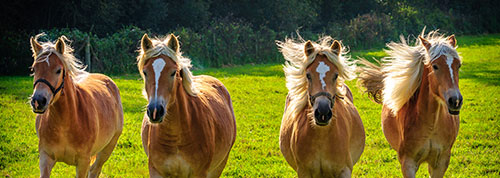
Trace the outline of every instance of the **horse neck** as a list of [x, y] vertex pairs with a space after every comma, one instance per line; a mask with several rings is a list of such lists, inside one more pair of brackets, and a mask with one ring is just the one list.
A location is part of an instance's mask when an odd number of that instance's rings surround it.
[[65, 77], [63, 89], [58, 93], [59, 97], [54, 103], [49, 106], [48, 111], [49, 115], [49, 119], [52, 121], [56, 121], [59, 123], [65, 123], [60, 121], [68, 121], [69, 118], [75, 118], [70, 116], [77, 114], [76, 113], [77, 103], [76, 91], [76, 87], [73, 81], [72, 77], [71, 77], [66, 73], [66, 77]]
[[179, 81], [176, 86], [174, 91], [175, 95], [170, 98], [175, 99], [174, 103], [173, 103], [168, 106], [166, 115], [162, 123], [159, 124], [160, 129], [160, 134], [162, 135], [162, 139], [166, 140], [169, 142], [175, 141], [178, 144], [185, 141], [186, 132], [190, 131], [189, 130], [188, 126], [191, 119], [189, 116], [189, 105], [188, 99], [189, 95], [185, 91], [180, 81]]
[[408, 104], [409, 110], [413, 111], [412, 114], [415, 114], [415, 118], [420, 121], [425, 122], [430, 124], [434, 124], [438, 115], [440, 114], [441, 104], [434, 95], [432, 90], [430, 87], [430, 81], [428, 76], [430, 72], [430, 68], [428, 66], [424, 66], [421, 83], [414, 96], [410, 100], [407, 104]]

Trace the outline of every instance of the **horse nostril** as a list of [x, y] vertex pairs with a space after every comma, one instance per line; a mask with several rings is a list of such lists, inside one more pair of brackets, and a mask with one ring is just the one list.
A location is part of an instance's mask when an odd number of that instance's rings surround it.
[[32, 97], [31, 104], [34, 107], [32, 108], [38, 109], [42, 109], [47, 104], [47, 100], [46, 97], [44, 97], [40, 95], [36, 95]]
[[39, 102], [40, 106], [45, 106], [47, 101], [48, 100], [44, 97], [41, 97], [40, 101]]
[[315, 117], [317, 118], [321, 118], [321, 115], [318, 109], [315, 109], [314, 114]]
[[158, 121], [162, 118], [165, 113], [165, 111], [164, 107], [160, 104], [149, 104], [147, 108], [147, 114], [150, 119], [150, 120], [154, 121]]
[[450, 97], [448, 100], [448, 104], [452, 106], [454, 105], [454, 101], [453, 97]]
[[147, 107], [147, 114], [150, 119], [154, 119], [154, 115], [153, 115], [154, 113], [153, 112], [155, 108], [155, 105], [153, 104], [149, 104]]
[[155, 116], [157, 120], [162, 117], [163, 117], [164, 113], [164, 107], [160, 105], [158, 105], [156, 109], [157, 109], [156, 116]]

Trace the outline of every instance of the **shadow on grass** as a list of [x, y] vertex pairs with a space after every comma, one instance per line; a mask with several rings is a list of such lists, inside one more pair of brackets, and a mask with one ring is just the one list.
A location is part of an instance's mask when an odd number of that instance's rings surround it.
[[194, 76], [195, 75], [209, 75], [217, 78], [218, 77], [232, 77], [241, 75], [252, 76], [277, 76], [284, 77], [283, 68], [281, 64], [259, 64], [257, 65], [246, 65], [227, 68], [211, 68], [193, 71]]
[[500, 45], [500, 34], [491, 34], [487, 35], [480, 35], [457, 37], [458, 46], [461, 47], [475, 46], [490, 45]]
[[33, 87], [33, 78], [28, 76], [1, 76], [0, 79], [0, 92], [2, 95], [5, 94], [15, 97], [12, 99], [18, 100], [25, 101], [28, 103], [29, 96], [31, 95]]
[[[467, 65], [474, 66], [474, 68], [466, 69], [461, 73], [460, 78], [461, 79], [471, 79], [487, 85], [500, 86], [500, 68], [496, 69], [490, 65], [485, 64], [487, 63], [479, 62], [468, 62]], [[496, 64], [491, 65], [496, 67]]]

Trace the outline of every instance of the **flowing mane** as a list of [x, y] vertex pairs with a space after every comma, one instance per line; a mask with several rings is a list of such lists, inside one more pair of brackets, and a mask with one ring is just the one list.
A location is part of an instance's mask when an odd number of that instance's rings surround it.
[[183, 85], [186, 92], [194, 97], [197, 93], [196, 87], [193, 82], [193, 75], [189, 69], [192, 65], [190, 59], [183, 56], [180, 50], [176, 51], [172, 50], [171, 48], [167, 47], [168, 42], [172, 36], [168, 36], [163, 39], [156, 38], [152, 39], [153, 47], [150, 49], [144, 52], [144, 50], [139, 50], [140, 54], [137, 58], [138, 63], [138, 67], [141, 75], [144, 80], [143, 68], [148, 59], [158, 56], [162, 54], [167, 56], [171, 58], [178, 66], [182, 73]]
[[450, 55], [456, 58], [460, 59], [455, 47], [451, 46], [444, 35], [439, 33], [437, 30], [424, 34], [425, 28], [422, 32], [421, 36], [428, 40], [432, 45], [428, 52], [418, 39], [416, 41], [414, 46], [410, 46], [404, 38], [404, 37], [400, 35], [401, 43], [392, 42], [386, 45], [389, 49], [385, 51], [389, 56], [382, 59], [382, 73], [385, 75], [383, 81], [384, 85], [382, 93], [383, 102], [387, 107], [391, 109], [394, 114], [412, 97], [419, 87], [421, 83], [422, 75], [424, 66], [443, 55]]
[[[50, 41], [44, 42], [38, 42], [38, 39], [43, 36], [45, 36], [45, 33], [41, 33], [35, 36], [34, 40], [42, 46], [42, 49], [37, 53], [33, 52], [34, 61], [33, 65], [40, 62], [45, 62], [51, 54], [55, 54], [60, 58], [64, 68], [69, 75], [70, 76], [77, 79], [89, 73], [85, 71], [85, 67], [81, 63], [73, 54], [74, 49], [69, 45], [66, 44], [66, 42], [72, 42], [65, 37], [66, 36], [61, 36], [62, 41], [65, 45], [63, 54], [57, 52], [55, 47], [55, 43]], [[33, 48], [32, 51], [36, 51]]]
[[[351, 58], [345, 54], [348, 52], [344, 46], [339, 53], [341, 55], [337, 55], [332, 52], [330, 46], [333, 41], [333, 37], [327, 36], [321, 37], [318, 41], [312, 43], [314, 47], [315, 51], [308, 56], [305, 56], [304, 50], [304, 46], [306, 42], [300, 35], [297, 40], [286, 38], [284, 42], [280, 41], [276, 42], [286, 61], [283, 67], [286, 79], [286, 85], [289, 91], [288, 95], [290, 98], [289, 104], [285, 118], [298, 118], [296, 117], [288, 117], [288, 115], [293, 114], [293, 116], [297, 116], [305, 107], [309, 103], [308, 84], [306, 74], [306, 69], [314, 60], [318, 54], [323, 54], [336, 66], [339, 72], [339, 76], [337, 84], [338, 91], [343, 91], [343, 84], [345, 80], [351, 80], [355, 78], [355, 74], [354, 72], [355, 66], [353, 62], [348, 60]], [[338, 94], [342, 96], [345, 94], [345, 91]]]

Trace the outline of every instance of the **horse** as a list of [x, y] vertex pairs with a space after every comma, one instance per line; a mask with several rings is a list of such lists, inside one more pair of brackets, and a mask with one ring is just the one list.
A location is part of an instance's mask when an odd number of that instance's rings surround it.
[[119, 90], [115, 83], [107, 76], [100, 74], [91, 74], [86, 72], [78, 60], [74, 57], [72, 48], [65, 43], [69, 40], [64, 36], [59, 37], [57, 42], [38, 42], [38, 38], [44, 35], [43, 33], [30, 38], [34, 61], [31, 67], [33, 72], [34, 80], [33, 86], [34, 90], [31, 99], [32, 110], [36, 114], [36, 129], [39, 140], [39, 159], [40, 177], [50, 177], [51, 170], [57, 162], [63, 162], [70, 165], [76, 165], [76, 177], [98, 177], [101, 172], [103, 164], [107, 161], [116, 145], [123, 128], [123, 110]]
[[277, 41], [278, 46], [286, 61], [283, 68], [286, 78], [286, 85], [289, 91], [287, 97], [281, 125], [279, 142], [281, 151], [286, 160], [297, 173], [299, 177], [350, 177], [355, 163], [359, 160], [365, 145], [365, 133], [362, 121], [356, 108], [353, 104], [353, 97], [349, 88], [343, 81], [353, 79], [355, 75], [354, 71], [355, 65], [345, 56], [346, 52], [339, 41], [335, 40], [331, 43], [333, 39], [328, 36], [320, 38], [317, 42], [305, 41], [299, 36], [298, 40], [286, 38], [284, 42]]
[[403, 177], [414, 177], [421, 163], [428, 162], [428, 170], [431, 177], [443, 177], [449, 164], [452, 146], [458, 134], [460, 109], [463, 103], [463, 98], [458, 87], [459, 79], [459, 69], [461, 65], [461, 59], [456, 50], [457, 42], [454, 35], [446, 37], [437, 31], [432, 31], [425, 35], [424, 30], [414, 46], [410, 46], [401, 35], [401, 43], [392, 42], [387, 44], [388, 50], [386, 50], [389, 56], [383, 59], [380, 65], [373, 64], [364, 59], [357, 61], [364, 66], [357, 69], [359, 73], [358, 81], [361, 86], [365, 87], [366, 91], [373, 101], [383, 105], [381, 117], [383, 132], [392, 149], [397, 151]]
[[137, 58], [139, 71], [144, 81], [144, 94], [148, 101], [147, 110], [143, 118], [142, 131], [142, 141], [144, 149], [148, 157], [148, 164], [150, 177], [219, 177], [225, 166], [236, 137], [236, 123], [230, 94], [221, 81], [208, 75], [193, 76], [190, 70], [191, 60], [183, 56], [180, 51], [179, 42], [176, 36], [172, 34], [162, 39], [151, 39], [145, 33], [141, 40], [140, 54]]

